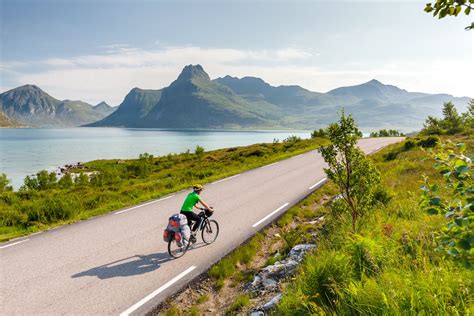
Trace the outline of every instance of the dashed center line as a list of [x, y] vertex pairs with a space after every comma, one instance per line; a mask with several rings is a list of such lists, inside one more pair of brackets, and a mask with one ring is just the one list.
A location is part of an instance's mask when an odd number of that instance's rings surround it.
[[263, 218], [259, 221], [255, 223], [252, 227], [254, 227], [254, 228], [259, 225], [263, 222], [265, 221], [272, 216], [286, 207], [290, 203], [285, 203], [277, 209], [272, 212]]
[[0, 246], [0, 249], [2, 249], [12, 246], [22, 243], [23, 243], [29, 240], [30, 239], [27, 239], [23, 240], [9, 244], [2, 246]]
[[196, 268], [196, 266], [192, 266], [187, 269], [172, 279], [156, 290], [154, 291], [138, 302], [120, 314], [120, 316], [128, 316], [139, 308], [146, 303], [162, 292], [181, 279]]
[[171, 198], [175, 196], [176, 195], [173, 195], [153, 201], [139, 205], [123, 210], [119, 211], [114, 213], [115, 215], [123, 213], [134, 209], [149, 205], [155, 203]]
[[233, 178], [235, 178], [241, 175], [242, 174], [239, 174], [226, 178], [213, 182], [212, 183], [212, 184], [216, 184], [224, 181], [229, 180]]
[[309, 190], [313, 190], [314, 188], [327, 181], [327, 178], [324, 178], [322, 179], [316, 183], [314, 184], [310, 187], [309, 186]]

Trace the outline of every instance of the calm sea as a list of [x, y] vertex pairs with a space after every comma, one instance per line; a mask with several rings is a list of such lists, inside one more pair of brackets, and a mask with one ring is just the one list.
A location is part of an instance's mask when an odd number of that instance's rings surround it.
[[44, 169], [53, 171], [62, 165], [99, 159], [126, 158], [136, 158], [141, 153], [147, 152], [156, 156], [184, 152], [189, 149], [193, 151], [198, 144], [208, 150], [258, 143], [271, 142], [275, 139], [282, 140], [291, 135], [296, 135], [302, 138], [310, 138], [310, 132], [300, 131], [261, 131], [177, 130], [143, 129], [111, 128], [68, 128], [62, 129], [52, 128], [34, 129], [36, 128], [28, 128], [24, 129], [0, 129], [0, 173], [6, 173], [16, 189], [22, 185], [24, 177]]

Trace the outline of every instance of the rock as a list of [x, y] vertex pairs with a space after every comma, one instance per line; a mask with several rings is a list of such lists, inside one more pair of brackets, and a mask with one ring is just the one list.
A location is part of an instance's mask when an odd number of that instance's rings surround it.
[[282, 295], [283, 294], [279, 293], [278, 294], [274, 296], [271, 300], [266, 303], [263, 307], [264, 310], [268, 310], [276, 306], [282, 297]]
[[303, 258], [304, 254], [308, 251], [316, 247], [316, 245], [312, 244], [301, 244], [295, 246], [291, 249], [288, 257], [298, 262], [300, 262]]
[[315, 225], [320, 223], [324, 221], [324, 216], [322, 216], [317, 219], [313, 221], [307, 222], [307, 224]]
[[257, 310], [258, 311], [253, 311], [253, 312], [248, 315], [250, 316], [263, 316], [265, 315], [263, 311]]
[[314, 244], [301, 244], [293, 247], [290, 252], [287, 258], [283, 260], [275, 262], [273, 265], [266, 266], [255, 275], [253, 281], [247, 284], [244, 288], [252, 292], [267, 291], [274, 291], [278, 289], [278, 281], [294, 274], [299, 264], [303, 259], [306, 252], [316, 247]]
[[278, 284], [274, 279], [270, 278], [264, 278], [262, 282], [262, 285], [266, 291], [273, 291], [277, 289], [278, 285]]

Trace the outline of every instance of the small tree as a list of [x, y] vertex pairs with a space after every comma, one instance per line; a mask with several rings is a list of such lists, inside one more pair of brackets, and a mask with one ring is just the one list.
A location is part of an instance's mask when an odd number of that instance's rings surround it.
[[380, 175], [377, 169], [357, 146], [357, 142], [361, 134], [354, 121], [351, 115], [347, 116], [342, 112], [339, 122], [330, 124], [327, 130], [328, 136], [332, 144], [326, 147], [319, 148], [319, 150], [329, 167], [324, 169], [329, 179], [333, 181], [339, 188], [340, 194], [350, 213], [352, 221], [352, 231], [355, 232], [358, 219], [362, 217], [374, 204], [374, 193], [380, 182]]
[[13, 188], [10, 184], [10, 180], [8, 179], [6, 174], [2, 173], [1, 175], [0, 173], [0, 194], [6, 192], [12, 191], [13, 189]]
[[474, 247], [474, 236], [472, 230], [474, 226], [474, 198], [473, 163], [471, 159], [463, 154], [466, 148], [465, 144], [460, 143], [455, 146], [449, 145], [442, 146], [440, 152], [434, 155], [435, 163], [434, 168], [440, 172], [444, 177], [445, 183], [443, 186], [447, 193], [446, 198], [442, 198], [439, 194], [439, 187], [435, 184], [430, 184], [428, 179], [425, 176], [425, 183], [422, 187], [423, 191], [421, 205], [429, 214], [441, 214], [445, 216], [447, 224], [439, 237], [439, 249], [443, 251], [448, 255], [461, 262], [466, 266], [470, 268], [474, 267], [473, 251]]
[[462, 125], [462, 121], [461, 117], [458, 113], [453, 103], [451, 102], [446, 102], [448, 103], [444, 103], [443, 110], [443, 115], [444, 117], [442, 121], [442, 126], [446, 129], [448, 134], [454, 134], [459, 132], [463, 129]]

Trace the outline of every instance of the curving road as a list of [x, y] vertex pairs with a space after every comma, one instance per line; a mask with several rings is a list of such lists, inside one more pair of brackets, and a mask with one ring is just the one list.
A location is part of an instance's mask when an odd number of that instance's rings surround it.
[[[200, 243], [183, 257], [176, 260], [170, 259], [161, 235], [169, 216], [178, 211], [187, 192], [180, 192], [154, 201], [31, 236], [0, 244], [0, 315], [21, 314], [35, 315], [78, 314], [82, 315], [113, 314], [143, 314], [207, 269], [230, 251], [280, 215], [287, 209], [324, 183], [323, 159], [314, 151], [209, 184], [201, 196], [217, 209], [214, 217], [220, 224], [220, 236], [214, 244], [205, 247]], [[374, 138], [361, 140], [359, 146], [368, 154], [388, 145], [399, 141], [403, 138]]]

